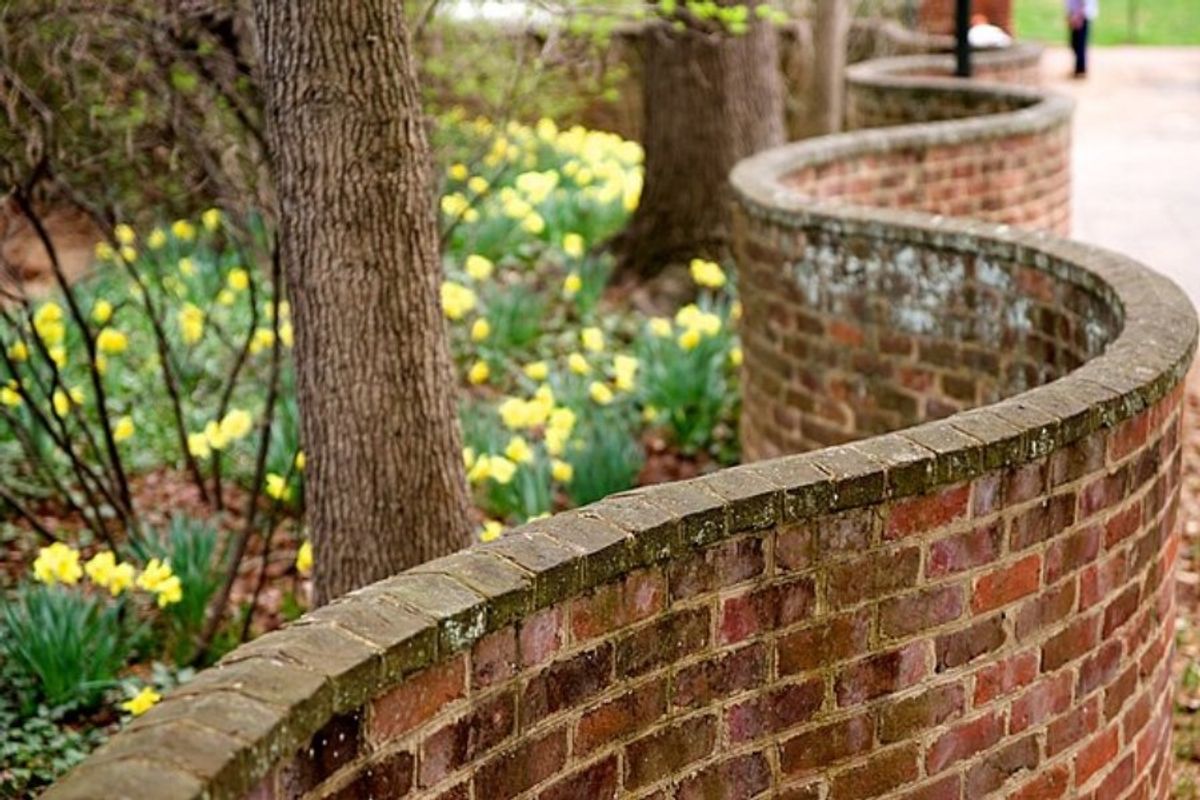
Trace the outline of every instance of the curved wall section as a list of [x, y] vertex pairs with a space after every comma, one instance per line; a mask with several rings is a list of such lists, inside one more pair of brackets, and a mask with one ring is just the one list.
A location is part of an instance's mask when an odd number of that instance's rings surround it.
[[[746, 327], [746, 450], [759, 456], [818, 443], [805, 419], [835, 420], [847, 437], [903, 429], [624, 494], [548, 519], [362, 589], [230, 654], [134, 722], [48, 791], [45, 798], [249, 798], [478, 800], [607, 798], [742, 799], [1166, 797], [1170, 789], [1171, 684], [1182, 380], [1193, 354], [1197, 329], [1191, 304], [1171, 283], [1112, 253], [989, 225], [817, 202], [793, 187], [798, 151], [784, 148], [737, 169]], [[892, 146], [891, 131], [871, 131], [852, 143], [861, 158]], [[807, 385], [816, 368], [841, 377], [827, 385], [833, 405]]]

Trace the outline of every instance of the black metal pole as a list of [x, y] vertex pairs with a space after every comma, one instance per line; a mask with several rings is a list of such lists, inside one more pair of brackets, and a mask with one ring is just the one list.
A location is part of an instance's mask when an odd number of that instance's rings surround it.
[[971, 11], [971, 0], [956, 0], [955, 16], [956, 24], [956, 77], [970, 77], [972, 73], [969, 34]]

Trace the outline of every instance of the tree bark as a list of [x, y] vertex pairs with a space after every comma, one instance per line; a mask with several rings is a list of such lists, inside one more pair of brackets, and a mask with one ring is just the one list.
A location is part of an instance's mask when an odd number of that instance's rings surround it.
[[815, 51], [813, 81], [814, 115], [814, 133], [818, 135], [834, 133], [841, 130], [844, 123], [845, 103], [845, 76], [848, 32], [850, 23], [849, 0], [817, 0], [814, 31], [814, 47]]
[[784, 141], [783, 91], [775, 29], [766, 22], [755, 22], [746, 34], [708, 33], [690, 27], [680, 32], [663, 22], [647, 23], [643, 36], [644, 128], [645, 171], [642, 198], [626, 230], [613, 243], [624, 273], [650, 278], [671, 262], [696, 256], [726, 256], [731, 235], [732, 200], [727, 176], [738, 160]]
[[315, 601], [321, 604], [350, 590], [463, 546], [470, 538], [469, 506], [455, 405], [455, 389], [439, 298], [441, 271], [424, 121], [401, 3], [390, 0], [254, 0], [254, 13], [262, 67], [282, 257], [295, 314], [297, 390], [308, 464], [306, 494], [314, 559]]

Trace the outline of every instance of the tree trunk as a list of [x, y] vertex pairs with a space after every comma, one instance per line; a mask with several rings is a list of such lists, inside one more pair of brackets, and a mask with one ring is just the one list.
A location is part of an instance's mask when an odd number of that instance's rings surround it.
[[394, 0], [254, 0], [254, 11], [261, 59], [278, 214], [280, 248], [295, 314], [297, 387], [308, 466], [307, 478], [308, 524], [314, 546], [316, 602], [323, 603], [350, 590], [463, 546], [470, 538], [469, 506], [455, 405], [455, 391], [439, 297], [441, 274], [425, 129], [402, 5]]
[[706, 33], [690, 28], [678, 32], [665, 22], [646, 24], [643, 36], [644, 130], [645, 176], [640, 203], [626, 230], [613, 243], [624, 273], [649, 278], [671, 261], [700, 256], [721, 257], [727, 254], [731, 233], [732, 202], [727, 176], [738, 160], [784, 141], [783, 94], [775, 29], [768, 23], [756, 21], [745, 35]]
[[814, 36], [815, 53], [813, 79], [814, 119], [814, 133], [818, 135], [834, 133], [842, 129], [844, 123], [845, 81], [847, 38], [850, 20], [848, 0], [817, 0]]

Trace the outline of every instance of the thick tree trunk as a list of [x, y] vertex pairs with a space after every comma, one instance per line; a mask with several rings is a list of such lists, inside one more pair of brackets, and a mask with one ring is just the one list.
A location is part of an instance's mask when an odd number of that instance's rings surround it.
[[818, 134], [828, 134], [840, 131], [844, 123], [846, 57], [847, 51], [847, 37], [850, 21], [849, 0], [817, 0], [814, 31], [814, 47], [815, 51], [813, 81], [814, 117], [814, 132]]
[[728, 173], [740, 159], [784, 141], [783, 91], [775, 29], [769, 24], [757, 21], [745, 35], [704, 33], [690, 28], [678, 32], [665, 23], [647, 24], [643, 36], [644, 127], [645, 175], [641, 201], [628, 227], [613, 243], [624, 272], [650, 278], [670, 261], [705, 255], [716, 258], [727, 254], [732, 210]]
[[469, 539], [468, 503], [447, 341], [439, 304], [440, 269], [436, 223], [428, 172], [428, 147], [401, 4], [390, 0], [254, 0], [278, 209], [280, 248], [295, 313], [297, 385], [307, 466], [308, 525], [314, 545], [316, 600], [321, 603], [357, 587], [463, 546]]

